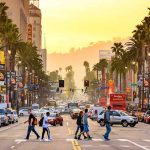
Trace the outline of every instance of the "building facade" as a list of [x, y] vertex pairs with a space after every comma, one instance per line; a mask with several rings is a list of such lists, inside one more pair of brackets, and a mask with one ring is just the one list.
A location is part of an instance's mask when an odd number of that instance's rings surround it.
[[29, 30], [28, 41], [33, 43], [33, 45], [34, 45], [38, 48], [38, 52], [41, 57], [43, 65], [43, 71], [47, 72], [46, 71], [47, 65], [47, 51], [46, 49], [42, 49], [42, 25], [41, 21], [42, 17], [41, 10], [33, 3], [31, 3], [29, 7], [29, 12], [28, 27]]
[[1, 0], [1, 2], [5, 2], [6, 4], [9, 8], [7, 13], [9, 18], [13, 20], [12, 21], [16, 24], [19, 29], [19, 31], [21, 35], [21, 39], [26, 42], [27, 38], [27, 24], [28, 20], [29, 4], [29, 0]]

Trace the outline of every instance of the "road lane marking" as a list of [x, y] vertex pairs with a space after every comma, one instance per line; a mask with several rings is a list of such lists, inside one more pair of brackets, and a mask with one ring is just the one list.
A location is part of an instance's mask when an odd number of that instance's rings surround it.
[[150, 140], [142, 140], [145, 142], [150, 142]]
[[11, 149], [14, 149], [15, 147], [16, 146], [11, 146]]
[[68, 128], [69, 135], [71, 135], [71, 130], [72, 129]]
[[78, 150], [81, 150], [81, 148], [77, 140], [74, 141], [76, 147], [77, 147]]
[[67, 126], [68, 128], [69, 124], [67, 121]]
[[126, 139], [118, 139], [118, 141], [127, 142], [128, 142], [142, 149], [146, 150], [150, 150], [150, 149], [146, 148], [146, 147], [136, 143], [130, 140]]
[[105, 141], [102, 139], [92, 139], [92, 141]]
[[75, 141], [70, 142], [72, 143], [73, 149], [73, 150], [77, 150], [75, 145], [74, 142]]

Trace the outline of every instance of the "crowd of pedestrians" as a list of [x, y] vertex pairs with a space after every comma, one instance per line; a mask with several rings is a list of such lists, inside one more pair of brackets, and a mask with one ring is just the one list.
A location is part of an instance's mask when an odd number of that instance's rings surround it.
[[[76, 121], [77, 127], [76, 131], [75, 133], [75, 137], [73, 138], [80, 140], [81, 140], [81, 135], [83, 135], [84, 139], [88, 140], [92, 140], [92, 136], [91, 138], [89, 130], [88, 117], [88, 109], [85, 109], [85, 110], [84, 114], [83, 111], [80, 111], [79, 116], [77, 118], [77, 123]], [[104, 114], [104, 119], [106, 126], [106, 132], [103, 136], [106, 141], [110, 140], [109, 137], [109, 135], [111, 131], [110, 116], [110, 114], [111, 106], [108, 106], [108, 107]], [[80, 132], [78, 131], [80, 130]], [[78, 133], [79, 132], [79, 135]]]
[[[28, 121], [28, 127], [26, 139], [28, 140], [30, 136], [31, 130], [36, 136], [38, 140], [40, 137], [40, 136], [35, 129], [35, 125], [39, 124], [39, 126], [43, 128], [41, 139], [42, 140], [44, 141], [45, 140], [44, 138], [45, 132], [47, 132], [48, 140], [51, 141], [52, 139], [50, 134], [49, 125], [49, 121], [48, 116], [49, 118], [50, 114], [48, 111], [45, 116], [42, 114], [39, 123], [37, 120], [36, 115], [31, 112], [31, 110], [30, 109], [30, 114], [28, 120], [23, 123], [27, 123]], [[92, 140], [92, 136], [91, 138], [90, 133], [88, 121], [88, 109], [85, 109], [85, 111], [80, 111], [79, 116], [77, 118], [76, 125], [77, 123], [77, 128], [75, 134], [74, 139], [81, 140], [81, 134], [85, 140]], [[108, 106], [108, 107], [104, 114], [104, 119], [106, 126], [106, 132], [103, 136], [106, 141], [110, 140], [109, 137], [110, 132], [111, 132], [110, 115], [111, 106]]]
[[43, 140], [45, 140], [44, 137], [46, 131], [47, 133], [48, 139], [49, 141], [53, 139], [51, 138], [50, 134], [49, 125], [49, 120], [48, 118], [50, 114], [48, 111], [45, 116], [42, 114], [41, 117], [40, 121], [38, 122], [35, 113], [34, 115], [30, 109], [30, 114], [28, 120], [23, 123], [27, 123], [28, 121], [28, 128], [26, 138], [28, 141], [30, 136], [31, 130], [36, 136], [38, 140], [40, 137], [40, 136], [35, 129], [35, 126], [39, 124], [39, 126], [43, 128], [41, 140], [45, 141]]

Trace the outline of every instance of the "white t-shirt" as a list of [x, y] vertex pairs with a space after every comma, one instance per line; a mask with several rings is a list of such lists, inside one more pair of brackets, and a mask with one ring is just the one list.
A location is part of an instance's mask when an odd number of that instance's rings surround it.
[[43, 120], [43, 124], [42, 127], [44, 128], [48, 128], [48, 123], [45, 123], [48, 121], [48, 117], [45, 115]]

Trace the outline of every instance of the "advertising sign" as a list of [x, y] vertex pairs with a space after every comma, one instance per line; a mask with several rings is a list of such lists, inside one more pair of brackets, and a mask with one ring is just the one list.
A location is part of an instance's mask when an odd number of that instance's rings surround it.
[[0, 81], [4, 81], [4, 73], [2, 72], [0, 72]]
[[107, 107], [107, 98], [105, 97], [100, 97], [98, 101], [98, 104], [103, 107]]
[[117, 110], [124, 110], [125, 112], [126, 108], [126, 95], [124, 94], [110, 94], [110, 107], [111, 105], [112, 109]]
[[4, 51], [0, 51], [0, 64], [5, 64], [5, 60]]
[[33, 25], [29, 24], [28, 25], [27, 37], [27, 41], [30, 43], [32, 43], [32, 26]]

